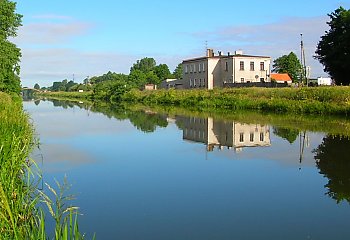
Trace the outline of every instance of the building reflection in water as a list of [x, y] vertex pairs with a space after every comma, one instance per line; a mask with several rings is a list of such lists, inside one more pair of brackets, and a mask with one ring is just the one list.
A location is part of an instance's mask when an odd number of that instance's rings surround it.
[[255, 124], [246, 124], [233, 121], [223, 121], [215, 120], [210, 117], [206, 118], [188, 117], [180, 117], [181, 116], [175, 118], [178, 125], [183, 131], [183, 139], [191, 141], [204, 143], [207, 147], [207, 151], [213, 151], [215, 148], [222, 149], [226, 147], [235, 151], [239, 152], [245, 147], [262, 147], [271, 146], [270, 133], [270, 127], [265, 125]]

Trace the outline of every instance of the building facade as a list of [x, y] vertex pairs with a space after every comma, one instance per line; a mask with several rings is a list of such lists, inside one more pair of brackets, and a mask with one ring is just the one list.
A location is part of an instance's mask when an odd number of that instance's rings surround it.
[[242, 51], [236, 51], [234, 55], [229, 54], [223, 56], [220, 51], [216, 57], [212, 49], [208, 49], [205, 57], [196, 58], [185, 60], [183, 62], [183, 88], [201, 88], [212, 89], [215, 87], [224, 87], [226, 83], [239, 83], [262, 82], [270, 82], [271, 62], [271, 58], [264, 56], [258, 56], [244, 55]]

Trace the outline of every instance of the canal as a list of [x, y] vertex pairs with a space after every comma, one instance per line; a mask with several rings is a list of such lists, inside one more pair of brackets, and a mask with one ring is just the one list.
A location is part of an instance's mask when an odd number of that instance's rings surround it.
[[87, 104], [55, 101], [24, 102], [24, 107], [31, 116], [41, 146], [32, 153], [42, 171], [43, 182], [55, 187], [55, 180], [63, 182], [65, 175], [72, 186], [70, 190], [76, 197], [72, 204], [80, 206], [80, 229], [90, 238], [95, 232], [97, 239], [121, 239], [125, 240], [150, 239], [201, 239], [350, 239], [350, 138], [333, 128], [337, 126], [345, 130], [350, 124], [345, 120], [339, 120], [339, 124], [327, 124], [328, 120], [321, 122], [311, 120], [305, 123], [295, 122], [295, 129], [291, 119], [276, 121], [269, 116], [240, 113], [236, 116], [194, 114], [178, 111], [159, 112], [154, 110], [132, 109], [105, 105], [101, 106], [91, 106]]

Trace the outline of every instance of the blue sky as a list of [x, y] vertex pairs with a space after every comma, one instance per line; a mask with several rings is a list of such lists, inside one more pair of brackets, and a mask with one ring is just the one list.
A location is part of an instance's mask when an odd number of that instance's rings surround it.
[[23, 15], [23, 25], [19, 30], [17, 38], [13, 40], [22, 50], [21, 77], [23, 86], [33, 86], [36, 82], [43, 86], [49, 86], [55, 81], [74, 78], [76, 82], [80, 82], [87, 76], [101, 75], [109, 71], [128, 73], [131, 65], [138, 59], [145, 57], [154, 57], [158, 63], [167, 63], [171, 71], [185, 58], [204, 56], [206, 45], [216, 51], [231, 52], [241, 48], [247, 54], [270, 56], [274, 59], [293, 50], [299, 57], [300, 33], [304, 34], [307, 62], [312, 67], [312, 77], [325, 76], [319, 63], [312, 59], [318, 41], [328, 28], [326, 24], [328, 14], [340, 6], [350, 9], [350, 0], [343, 1], [333, 0], [286, 1], [266, 0], [234, 1], [230, 0], [214, 1], [205, 0], [197, 1], [180, 0], [176, 1], [143, 1], [139, 0], [117, 1], [108, 0], [102, 1], [62, 0], [58, 1], [36, 0], [18, 0], [17, 5], [17, 12]]

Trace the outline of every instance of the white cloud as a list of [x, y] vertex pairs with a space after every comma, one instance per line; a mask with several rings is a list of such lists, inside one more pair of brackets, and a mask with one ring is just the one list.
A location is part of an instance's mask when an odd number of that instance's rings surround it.
[[[83, 51], [65, 48], [35, 49], [22, 49], [21, 77], [23, 86], [34, 86], [35, 83], [39, 83], [40, 86], [51, 86], [53, 81], [61, 81], [64, 79], [72, 79], [74, 74], [75, 82], [81, 82], [88, 76], [98, 76], [111, 71], [119, 73], [124, 73], [128, 74], [131, 66], [137, 60], [147, 56], [145, 56], [119, 53], [115, 52], [105, 52]], [[169, 56], [148, 56], [149, 57], [154, 57], [158, 63], [167, 63], [171, 71], [177, 66], [177, 64], [181, 61], [181, 57]]]
[[13, 41], [19, 45], [43, 45], [62, 44], [78, 36], [85, 34], [91, 28], [91, 24], [82, 22], [74, 21], [69, 21], [67, 22], [47, 22], [33, 23], [27, 24], [20, 28], [18, 32], [18, 37]]
[[81, 51], [72, 49], [56, 48], [51, 48], [49, 49], [22, 49], [21, 77], [23, 86], [32, 86], [37, 82], [43, 86], [51, 86], [53, 81], [60, 81], [64, 79], [72, 79], [74, 73], [75, 81], [80, 83], [87, 76], [94, 76], [103, 74], [109, 71], [122, 72], [127, 72], [132, 64], [138, 57], [120, 54], [111, 52], [107, 53], [103, 52], [95, 52]]

